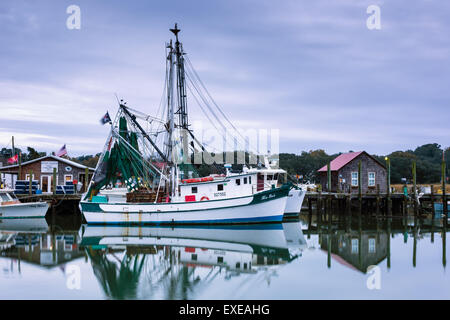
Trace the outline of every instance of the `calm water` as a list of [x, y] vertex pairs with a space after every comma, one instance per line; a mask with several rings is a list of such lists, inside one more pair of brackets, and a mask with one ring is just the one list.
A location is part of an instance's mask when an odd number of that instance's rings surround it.
[[[443, 219], [417, 218], [390, 218], [362, 217], [356, 214], [350, 217], [343, 215], [333, 215], [331, 220], [317, 215], [301, 215], [300, 219], [282, 224], [242, 227], [201, 228], [197, 227], [175, 228], [141, 227], [87, 227], [69, 215], [61, 216], [58, 220], [4, 221], [0, 224], [0, 289], [0, 299], [348, 299], [450, 299], [450, 276], [446, 268], [446, 257], [450, 254], [445, 242], [450, 234], [443, 229]], [[368, 289], [368, 284], [380, 284], [380, 289]], [[376, 265], [375, 272], [366, 270], [371, 265]]]

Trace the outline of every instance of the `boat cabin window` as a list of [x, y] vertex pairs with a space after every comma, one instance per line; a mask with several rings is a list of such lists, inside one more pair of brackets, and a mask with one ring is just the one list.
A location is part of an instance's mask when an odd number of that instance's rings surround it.
[[198, 187], [192, 187], [192, 191], [191, 189], [192, 193], [197, 193], [198, 191]]
[[197, 261], [197, 254], [192, 254], [191, 257], [192, 261]]
[[251, 176], [249, 176], [249, 184], [251, 184]]
[[243, 181], [245, 185], [246, 183], [247, 185], [247, 177], [244, 177]]
[[267, 180], [273, 180], [273, 175], [267, 175]]
[[273, 180], [278, 180], [278, 173], [275, 173], [274, 176]]
[[236, 265], [236, 269], [239, 269], [240, 267], [240, 262], [237, 262]]
[[219, 263], [223, 263], [223, 258], [224, 257], [220, 256], [217, 258], [217, 262]]
[[218, 184], [217, 187], [218, 192], [219, 191], [223, 191], [224, 187], [223, 184]]
[[1, 193], [0, 192], [0, 197], [2, 201], [8, 201], [10, 200], [7, 194]]
[[236, 179], [236, 185], [240, 185], [240, 179]]
[[248, 269], [247, 268], [247, 263], [244, 263], [244, 270]]

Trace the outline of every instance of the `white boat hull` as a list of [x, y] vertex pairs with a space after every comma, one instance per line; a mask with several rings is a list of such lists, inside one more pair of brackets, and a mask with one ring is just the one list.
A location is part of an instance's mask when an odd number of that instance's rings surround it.
[[241, 223], [278, 222], [282, 220], [287, 198], [287, 189], [283, 189], [279, 188], [249, 196], [222, 200], [188, 202], [176, 203], [95, 203], [84, 201], [80, 202], [81, 209], [88, 224], [122, 224], [126, 225], [147, 224], [218, 224]]
[[137, 226], [114, 226], [106, 228], [102, 226], [87, 226], [83, 234], [83, 239], [81, 245], [140, 245], [144, 246], [155, 245], [163, 246], [167, 245], [172, 246], [182, 246], [215, 249], [221, 249], [253, 252], [252, 246], [267, 247], [286, 249], [287, 247], [282, 225], [278, 224], [269, 224], [242, 226], [229, 226], [177, 227], [173, 228], [167, 227]]
[[12, 219], [33, 218], [44, 218], [48, 209], [48, 204], [45, 202], [37, 202], [35, 203], [22, 203], [3, 205], [0, 206], [0, 219]]
[[301, 210], [303, 201], [305, 196], [306, 192], [300, 189], [291, 189], [288, 196], [284, 213], [288, 215], [299, 214]]

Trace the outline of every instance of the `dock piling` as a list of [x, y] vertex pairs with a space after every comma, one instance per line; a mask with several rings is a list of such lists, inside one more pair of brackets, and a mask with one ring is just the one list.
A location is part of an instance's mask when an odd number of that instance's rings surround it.
[[53, 195], [57, 194], [56, 193], [56, 178], [57, 180], [56, 168], [53, 168], [52, 186], [53, 191]]
[[89, 170], [86, 166], [85, 171], [84, 187], [85, 192], [87, 192], [88, 186], [88, 180]]
[[442, 174], [442, 195], [443, 211], [445, 219], [446, 220], [445, 223], [447, 223], [448, 219], [448, 207], [446, 195], [446, 164], [443, 157], [442, 166], [441, 164]]

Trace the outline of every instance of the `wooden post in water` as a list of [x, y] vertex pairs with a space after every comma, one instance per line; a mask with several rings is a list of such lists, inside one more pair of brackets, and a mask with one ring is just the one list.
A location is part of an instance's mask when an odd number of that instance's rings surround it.
[[431, 185], [430, 188], [431, 209], [432, 213], [431, 224], [431, 243], [434, 243], [434, 227], [436, 215], [435, 217], [434, 203], [433, 198], [434, 198], [434, 194], [433, 185]]
[[347, 214], [350, 215], [351, 215], [351, 194], [350, 194], [346, 196], [346, 206]]
[[442, 195], [443, 211], [445, 218], [445, 223], [447, 223], [448, 219], [448, 206], [446, 196], [446, 164], [443, 156], [442, 166], [441, 164], [442, 172]]
[[417, 197], [416, 179], [416, 162], [417, 161], [413, 160], [412, 165], [412, 170], [413, 184], [413, 188], [412, 193], [413, 191], [414, 210], [414, 214], [418, 214]]
[[446, 221], [443, 225], [442, 236], [442, 262], [444, 269], [446, 266], [446, 237], [447, 227], [446, 229], [447, 224]]
[[89, 181], [88, 183], [89, 170], [87, 166], [85, 169], [85, 173], [84, 188], [85, 192], [87, 192], [88, 186]]
[[29, 172], [29, 194], [31, 197], [32, 193], [32, 173], [33, 173], [31, 169]]
[[391, 267], [391, 226], [392, 218], [389, 217], [387, 223], [387, 232], [388, 236], [387, 251], [387, 268], [390, 269]]
[[435, 213], [434, 200], [434, 186], [432, 185], [430, 185], [430, 191], [431, 189], [430, 194], [431, 207], [432, 217], [433, 215], [432, 219], [436, 218], [435, 217]]
[[417, 215], [414, 215], [414, 219], [413, 236], [414, 241], [413, 242], [413, 267], [416, 267], [416, 263], [417, 247]]
[[390, 162], [390, 158], [386, 157], [385, 157], [387, 168], [387, 193], [386, 202], [387, 214], [390, 215], [391, 195], [390, 197], [391, 187], [391, 183], [390, 179], [391, 173]]
[[19, 161], [18, 177], [17, 180], [21, 180], [22, 168], [21, 161], [22, 163], [22, 156], [21, 152], [19, 152], [19, 156], [18, 159], [19, 157], [18, 163]]
[[358, 163], [358, 196], [361, 203], [362, 197], [362, 189], [361, 180], [362, 182], [361, 176], [362, 166], [362, 162], [361, 159]]
[[52, 186], [53, 190], [53, 195], [57, 194], [56, 193], [56, 181], [57, 177], [56, 168], [53, 168]]
[[331, 166], [330, 162], [328, 162], [327, 167], [327, 190], [330, 194], [331, 192]]
[[358, 189], [359, 207], [359, 214], [363, 213], [362, 212], [362, 180], [361, 176], [362, 170], [362, 162], [361, 159], [358, 163]]
[[[56, 265], [57, 259], [56, 243], [55, 224], [55, 217], [56, 213], [55, 211], [55, 207], [52, 203], [52, 221], [51, 234], [52, 252], [52, 260]], [[54, 172], [56, 171], [56, 168], [53, 168]]]
[[313, 212], [312, 214], [311, 202], [309, 198], [308, 201], [308, 205], [309, 209], [308, 218], [308, 224], [307, 235], [307, 239], [310, 239], [311, 235], [312, 222], [312, 218]]
[[379, 215], [380, 207], [380, 186], [381, 185], [377, 184], [377, 188], [376, 205], [376, 213], [377, 217]]
[[327, 267], [330, 268], [331, 268], [331, 247], [332, 243], [331, 238], [331, 230], [329, 229], [327, 237]]
[[12, 136], [12, 157], [16, 156], [15, 155], [15, 147], [14, 140], [14, 136]]

